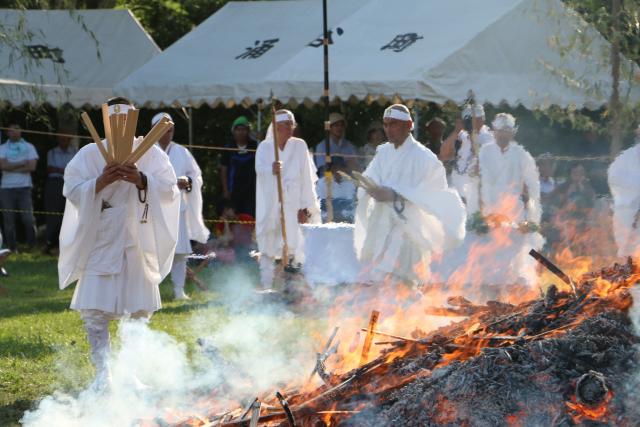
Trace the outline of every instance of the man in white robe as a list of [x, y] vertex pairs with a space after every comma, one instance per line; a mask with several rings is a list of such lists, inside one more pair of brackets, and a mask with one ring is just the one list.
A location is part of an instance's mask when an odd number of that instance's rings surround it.
[[493, 132], [484, 124], [485, 118], [485, 112], [483, 106], [479, 105], [467, 105], [462, 113], [462, 118], [465, 128], [459, 131], [456, 139], [448, 138], [446, 144], [455, 144], [455, 147], [445, 147], [444, 152], [450, 152], [455, 158], [454, 165], [451, 175], [451, 186], [457, 190], [465, 204], [468, 218], [480, 210], [480, 181], [478, 167], [478, 154], [481, 147], [494, 141]]
[[613, 222], [614, 236], [618, 249], [618, 255], [626, 257], [640, 257], [640, 167], [640, 125], [636, 131], [636, 144], [619, 155], [610, 166], [608, 170], [608, 179], [610, 190], [613, 196], [614, 208]]
[[[191, 240], [205, 244], [208, 240], [210, 233], [204, 223], [202, 213], [203, 202], [202, 197], [202, 189], [203, 181], [201, 171], [196, 161], [188, 149], [172, 141], [174, 133], [173, 126], [159, 139], [158, 144], [163, 151], [168, 155], [171, 164], [177, 177], [177, 185], [180, 192], [180, 213], [178, 238], [171, 272], [171, 276], [174, 286], [174, 297], [178, 300], [189, 300], [184, 290], [187, 268], [187, 256], [192, 253]], [[151, 125], [153, 126], [165, 116], [171, 120], [171, 116], [167, 113], [158, 113], [152, 118]]]
[[411, 134], [413, 123], [407, 106], [396, 104], [386, 109], [383, 117], [384, 129], [389, 141], [379, 146], [375, 156], [363, 174], [376, 185], [373, 190], [360, 188], [358, 192], [358, 203], [355, 219], [354, 243], [357, 255], [363, 266], [361, 281], [379, 283], [388, 277], [412, 285], [424, 284], [430, 279], [431, 252], [441, 252], [460, 243], [464, 237], [466, 215], [464, 206], [457, 192], [447, 186], [445, 169], [434, 153], [413, 138]]
[[[260, 254], [260, 280], [264, 290], [273, 287], [276, 260], [297, 267], [304, 262], [304, 244], [302, 231], [300, 225], [304, 223], [320, 223], [320, 208], [315, 189], [316, 175], [306, 142], [300, 138], [292, 137], [296, 122], [293, 113], [287, 110], [277, 110], [275, 119], [277, 130], [279, 161], [275, 162], [273, 124], [269, 127], [266, 139], [259, 144], [256, 154], [257, 191], [256, 196], [256, 237]], [[282, 260], [283, 244], [280, 209], [277, 186], [277, 171], [280, 171], [283, 194], [285, 227], [289, 260]]]
[[[531, 249], [540, 250], [544, 242], [542, 237], [537, 231], [541, 219], [540, 186], [539, 174], [535, 160], [525, 149], [514, 140], [517, 129], [515, 118], [511, 114], [499, 113], [492, 123], [494, 134], [496, 141], [485, 145], [480, 149], [479, 160], [481, 183], [481, 213], [490, 225], [488, 250], [483, 253], [491, 258], [483, 262], [474, 258], [474, 254], [470, 252], [469, 257], [481, 267], [482, 273], [476, 275], [476, 279], [484, 279], [483, 283], [504, 284], [519, 284], [534, 286], [536, 262], [528, 254]], [[499, 276], [491, 276], [490, 272], [495, 272]]]
[[[154, 146], [135, 164], [106, 164], [96, 144], [88, 144], [79, 151], [65, 169], [63, 194], [67, 199], [60, 236], [60, 254], [58, 264], [60, 289], [78, 281], [70, 307], [80, 312], [91, 347], [91, 358], [96, 368], [95, 388], [103, 389], [111, 384], [108, 360], [110, 347], [109, 322], [127, 315], [133, 318], [147, 318], [162, 306], [158, 286], [170, 270], [178, 234], [179, 200], [175, 174], [167, 156], [162, 150]], [[108, 101], [110, 114], [126, 113], [131, 103], [122, 97]], [[134, 149], [142, 140], [138, 137], [134, 142]]]

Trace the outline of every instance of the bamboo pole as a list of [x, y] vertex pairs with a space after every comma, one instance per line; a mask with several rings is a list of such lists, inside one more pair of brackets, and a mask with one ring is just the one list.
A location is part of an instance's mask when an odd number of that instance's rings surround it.
[[107, 150], [102, 143], [102, 141], [93, 124], [89, 116], [86, 112], [81, 113], [81, 117], [95, 144], [97, 145], [100, 152], [104, 159], [107, 164], [108, 164], [114, 161], [110, 156]]
[[[276, 176], [278, 196], [278, 200], [280, 205], [280, 222], [283, 241], [282, 256], [282, 265], [283, 269], [287, 265], [289, 256], [288, 255], [288, 247], [286, 231], [286, 225], [284, 209], [284, 202], [281, 173], [281, 170], [277, 170]], [[274, 156], [275, 162], [279, 162], [279, 150], [277, 134], [275, 101], [272, 101], [272, 126], [274, 141]]]

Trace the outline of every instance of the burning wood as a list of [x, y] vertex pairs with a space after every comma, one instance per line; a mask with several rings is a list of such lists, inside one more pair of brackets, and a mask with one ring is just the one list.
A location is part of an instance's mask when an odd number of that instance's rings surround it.
[[[467, 315], [466, 319], [427, 333], [416, 331], [410, 339], [374, 330], [378, 315], [373, 315], [366, 330], [368, 345], [376, 334], [393, 338], [376, 358], [348, 372], [330, 375], [330, 380], [315, 390], [289, 391], [287, 399], [280, 394], [260, 399], [265, 405], [282, 406], [276, 413], [264, 409], [253, 425], [281, 425], [315, 426], [340, 425], [359, 426], [382, 425], [574, 425], [596, 421], [603, 425], [637, 426], [640, 414], [636, 390], [631, 385], [640, 368], [638, 360], [638, 337], [633, 333], [628, 313], [632, 301], [630, 290], [640, 279], [640, 270], [630, 262], [580, 277], [575, 283], [575, 292], [562, 292], [552, 285], [543, 297], [517, 305], [494, 303], [479, 306], [459, 296], [447, 302]], [[236, 418], [221, 425], [248, 425], [248, 419]], [[324, 358], [314, 371], [325, 376]], [[333, 333], [320, 356], [326, 353], [334, 337]], [[236, 410], [237, 417], [246, 411]]]

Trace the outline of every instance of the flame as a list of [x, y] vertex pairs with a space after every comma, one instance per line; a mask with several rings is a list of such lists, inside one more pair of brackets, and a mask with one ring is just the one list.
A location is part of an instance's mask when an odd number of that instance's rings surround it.
[[578, 423], [585, 420], [600, 421], [605, 421], [610, 414], [609, 407], [609, 403], [613, 396], [613, 394], [610, 390], [605, 397], [604, 401], [600, 405], [592, 406], [577, 402], [577, 398], [574, 394], [569, 401], [565, 402], [567, 408], [573, 412], [572, 417], [575, 422]]

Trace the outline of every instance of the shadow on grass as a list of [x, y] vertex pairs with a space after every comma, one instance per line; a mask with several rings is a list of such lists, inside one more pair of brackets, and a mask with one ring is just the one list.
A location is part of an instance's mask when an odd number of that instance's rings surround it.
[[41, 357], [45, 355], [54, 353], [56, 351], [51, 346], [41, 341], [32, 341], [18, 340], [11, 338], [7, 338], [3, 339], [0, 339], [0, 357], [12, 357], [35, 358]]
[[216, 301], [217, 302], [192, 303], [187, 303], [175, 306], [164, 307], [157, 313], [176, 314], [181, 313], [185, 313], [214, 306], [221, 306], [222, 304]]
[[31, 400], [17, 400], [12, 403], [0, 406], [0, 425], [10, 427], [17, 426], [21, 425], [18, 422], [22, 417], [25, 411], [26, 411], [34, 407], [35, 402]]
[[52, 299], [50, 300], [35, 301], [27, 304], [23, 302], [20, 304], [0, 306], [0, 318], [6, 318], [23, 315], [28, 315], [48, 313], [56, 313], [65, 311], [69, 308], [70, 300], [66, 298], [62, 299]]

